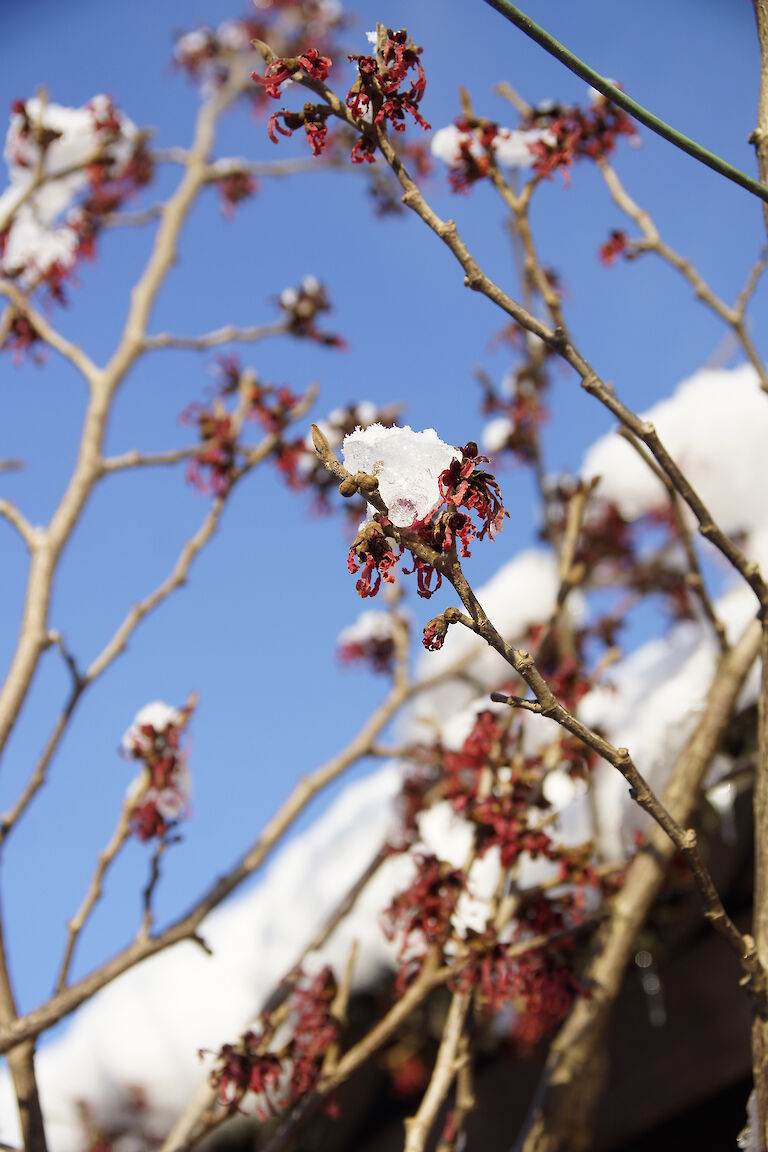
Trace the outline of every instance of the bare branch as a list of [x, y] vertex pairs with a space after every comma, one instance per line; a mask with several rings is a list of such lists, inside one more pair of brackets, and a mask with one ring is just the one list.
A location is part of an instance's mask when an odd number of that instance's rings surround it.
[[747, 306], [758, 285], [760, 279], [768, 264], [768, 248], [764, 248], [760, 256], [753, 266], [751, 270], [744, 288], [740, 294], [734, 307], [734, 311], [739, 317], [743, 318]]
[[427, 1090], [415, 1115], [405, 1121], [406, 1138], [404, 1152], [423, 1152], [426, 1143], [440, 1108], [447, 1095], [460, 1067], [458, 1056], [463, 1034], [465, 1019], [471, 1000], [471, 994], [467, 992], [455, 992], [452, 998], [432, 1076]]
[[721, 651], [727, 651], [728, 644], [725, 626], [717, 616], [714, 606], [708, 593], [693, 542], [679, 497], [670, 480], [635, 437], [624, 428], [620, 433], [623, 437], [639, 454], [666, 488], [680, 539], [686, 554], [689, 569], [687, 581], [688, 586], [700, 602], [704, 614], [714, 630]]
[[267, 325], [239, 328], [234, 325], [228, 325], [197, 337], [188, 337], [178, 336], [168, 333], [162, 333], [146, 337], [143, 342], [143, 349], [147, 351], [166, 348], [205, 350], [228, 343], [253, 343], [269, 337], [285, 334], [289, 331], [288, 326], [282, 321]]
[[123, 803], [118, 821], [109, 842], [99, 856], [97, 865], [85, 896], [77, 912], [67, 924], [67, 941], [54, 993], [59, 993], [67, 986], [67, 980], [77, 941], [92, 911], [102, 894], [102, 887], [104, 876], [131, 834], [130, 827], [131, 818], [137, 802], [148, 786], [148, 777], [136, 797], [130, 797]]
[[337, 161], [309, 156], [300, 158], [271, 162], [252, 162], [236, 158], [221, 158], [208, 165], [207, 176], [208, 182], [216, 182], [230, 175], [248, 175], [258, 178], [283, 178], [291, 175], [331, 168], [340, 166]]
[[174, 465], [180, 462], [191, 459], [199, 453], [199, 448], [195, 446], [158, 453], [142, 453], [136, 449], [111, 457], [105, 458], [102, 462], [102, 473], [106, 474], [136, 468]]
[[[47, 1144], [43, 1117], [36, 1079], [34, 1055], [34, 1042], [28, 1041], [18, 1047], [15, 1051], [8, 1054], [8, 1066], [17, 1103], [22, 1144], [24, 1152], [46, 1152]], [[10, 1024], [17, 1017], [18, 1013], [8, 968], [3, 926], [0, 919], [0, 1027]]]
[[33, 551], [37, 544], [38, 532], [27, 520], [17, 507], [8, 500], [0, 499], [0, 517], [6, 520], [17, 532], [29, 550]]
[[759, 264], [755, 266], [749, 281], [736, 306], [730, 307], [713, 292], [690, 260], [680, 255], [662, 239], [655, 224], [647, 211], [641, 209], [629, 195], [612, 166], [602, 157], [598, 163], [606, 184], [616, 205], [632, 219], [643, 234], [644, 240], [633, 247], [636, 252], [653, 251], [663, 260], [682, 274], [692, 288], [697, 298], [704, 302], [732, 330], [757, 374], [763, 391], [768, 391], [768, 370], [757, 351], [744, 323], [744, 310], [761, 270]]
[[[768, 910], [765, 905], [768, 894], [768, 841], [765, 834], [768, 829], [768, 611], [764, 614], [761, 650], [762, 671], [758, 710], [758, 742], [754, 802], [755, 860], [755, 882], [753, 928], [759, 960], [764, 973], [768, 978]], [[756, 150], [758, 173], [762, 183], [768, 187], [768, 0], [753, 0], [760, 52], [760, 79], [756, 126], [751, 138]], [[768, 1017], [755, 1016], [752, 1035], [753, 1075], [758, 1108], [758, 1145], [761, 1152], [768, 1150]], [[763, 211], [765, 230], [768, 235], [768, 205], [764, 204]]]
[[120, 211], [109, 213], [103, 216], [101, 220], [102, 226], [111, 227], [141, 227], [162, 217], [164, 209], [164, 204], [156, 204], [142, 210], [132, 212]]
[[138, 936], [141, 940], [149, 937], [153, 922], [153, 914], [152, 905], [154, 894], [160, 879], [160, 864], [163, 856], [170, 846], [179, 841], [180, 837], [166, 834], [159, 840], [153, 852], [150, 865], [150, 875], [142, 894], [143, 914]]
[[32, 307], [25, 295], [9, 281], [0, 279], [0, 295], [10, 300], [16, 312], [26, 317], [37, 335], [41, 340], [73, 365], [85, 379], [92, 388], [100, 377], [100, 371], [83, 349], [68, 340], [52, 327], [43, 315]]

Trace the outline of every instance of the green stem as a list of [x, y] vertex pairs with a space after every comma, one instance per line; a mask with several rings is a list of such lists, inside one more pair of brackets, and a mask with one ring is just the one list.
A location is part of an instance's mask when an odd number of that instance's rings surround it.
[[492, 7], [577, 75], [589, 83], [610, 101], [630, 114], [641, 123], [699, 161], [768, 203], [768, 188], [695, 142], [653, 114], [583, 62], [536, 23], [507, 0], [484, 0]]

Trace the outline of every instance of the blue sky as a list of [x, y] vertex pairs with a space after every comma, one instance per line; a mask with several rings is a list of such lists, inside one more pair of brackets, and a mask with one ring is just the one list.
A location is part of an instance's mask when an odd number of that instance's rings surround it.
[[[268, 468], [237, 490], [215, 541], [194, 569], [189, 585], [135, 634], [128, 651], [83, 703], [53, 765], [49, 784], [6, 849], [1, 882], [13, 972], [22, 1009], [33, 1007], [52, 987], [67, 919], [80, 902], [98, 852], [108, 837], [131, 771], [115, 752], [123, 731], [140, 705], [157, 698], [180, 704], [193, 689], [201, 696], [191, 735], [196, 809], [182, 844], [166, 857], [158, 907], [162, 918], [176, 913], [239, 854], [298, 779], [341, 746], [381, 696], [383, 685], [373, 677], [337, 668], [334, 637], [362, 608], [345, 568], [345, 539], [337, 521], [311, 518], [307, 498], [288, 492]], [[264, 378], [302, 390], [314, 380], [322, 388], [316, 414], [354, 399], [406, 403], [405, 419], [457, 444], [478, 436], [482, 425], [472, 367], [480, 362], [498, 379], [506, 366], [504, 354], [487, 346], [501, 319], [486, 301], [467, 294], [452, 258], [414, 217], [378, 221], [355, 173], [315, 173], [288, 182], [268, 181], [232, 221], [223, 221], [214, 191], [197, 204], [182, 237], [179, 259], [158, 300], [151, 327], [192, 334], [229, 322], [255, 324], [275, 316], [271, 298], [309, 272], [325, 281], [336, 307], [331, 322], [351, 343], [344, 353], [284, 341], [261, 344], [242, 355]], [[647, 0], [640, 6], [608, 0], [529, 0], [527, 11], [573, 49], [662, 116], [748, 172], [759, 73], [752, 12], [748, 0]], [[568, 321], [582, 349], [634, 408], [647, 407], [722, 348], [724, 332], [673, 273], [649, 260], [603, 269], [595, 256], [600, 244], [621, 221], [596, 173], [581, 166], [567, 190], [557, 177], [537, 194], [533, 220], [543, 257], [563, 274]], [[154, 127], [157, 146], [189, 143], [198, 98], [191, 85], [169, 67], [174, 32], [242, 14], [223, 0], [134, 0], [130, 6], [96, 0], [0, 0], [0, 108], [45, 84], [53, 101], [74, 106], [107, 91], [137, 124]], [[85, 665], [101, 647], [131, 604], [162, 580], [182, 543], [206, 513], [206, 498], [188, 488], [180, 471], [114, 477], [95, 494], [62, 562], [50, 620]], [[478, 112], [504, 121], [509, 114], [492, 87], [507, 78], [529, 99], [584, 99], [584, 86], [478, 0], [352, 1], [352, 40], [380, 21], [407, 29], [423, 47], [428, 86], [423, 110], [436, 129], [458, 114], [458, 84], [470, 89]], [[736, 297], [763, 239], [758, 201], [643, 130], [641, 149], [620, 146], [616, 164], [632, 195], [652, 213], [663, 233], [726, 299]], [[0, 457], [23, 457], [24, 472], [0, 477], [0, 490], [40, 523], [49, 517], [72, 465], [85, 396], [82, 383], [60, 360], [14, 368], [7, 356], [0, 361]], [[189, 442], [176, 416], [192, 400], [204, 398], [211, 355], [157, 352], [139, 365], [122, 387], [109, 429], [108, 448], [156, 450]], [[115, 345], [129, 291], [148, 254], [151, 231], [106, 236], [97, 264], [85, 267], [57, 324], [103, 363]], [[116, 867], [73, 966], [77, 976], [126, 942], [136, 927], [148, 858], [146, 846], [132, 845]], [[452, 216], [482, 264], [504, 285], [514, 284], [501, 207], [484, 186], [456, 199], [439, 171], [426, 189], [438, 213]], [[26, 777], [68, 688], [55, 653], [46, 658], [0, 771], [0, 806], [7, 807]], [[564, 371], [557, 376], [546, 443], [550, 468], [577, 468], [583, 449], [612, 422]], [[522, 472], [506, 471], [501, 484], [514, 515], [498, 542], [476, 547], [467, 572], [477, 584], [535, 536], [529, 481]], [[11, 533], [0, 524], [0, 667], [11, 659], [24, 586], [25, 556]], [[268, 160], [302, 152], [300, 142], [269, 143], [264, 123], [239, 110], [221, 127], [217, 154]], [[766, 315], [764, 290], [752, 305], [754, 318]], [[170, 188], [177, 173], [168, 171], [158, 189]], [[758, 324], [755, 338], [765, 354], [768, 343]]]

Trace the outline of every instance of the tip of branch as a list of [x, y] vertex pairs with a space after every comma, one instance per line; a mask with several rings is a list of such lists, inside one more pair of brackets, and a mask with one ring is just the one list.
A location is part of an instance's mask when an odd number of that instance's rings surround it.
[[311, 426], [311, 433], [313, 444], [317, 453], [321, 458], [325, 459], [330, 452], [330, 448], [327, 440], [320, 428], [314, 422]]

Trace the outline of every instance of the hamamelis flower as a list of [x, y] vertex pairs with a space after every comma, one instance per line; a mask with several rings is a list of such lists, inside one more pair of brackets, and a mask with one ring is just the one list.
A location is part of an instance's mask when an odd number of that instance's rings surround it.
[[121, 740], [123, 754], [141, 763], [142, 771], [129, 788], [128, 797], [132, 805], [130, 822], [132, 832], [142, 841], [165, 836], [169, 827], [188, 814], [191, 780], [184, 752], [180, 749], [180, 737], [192, 707], [177, 709], [157, 700], [141, 708]]

